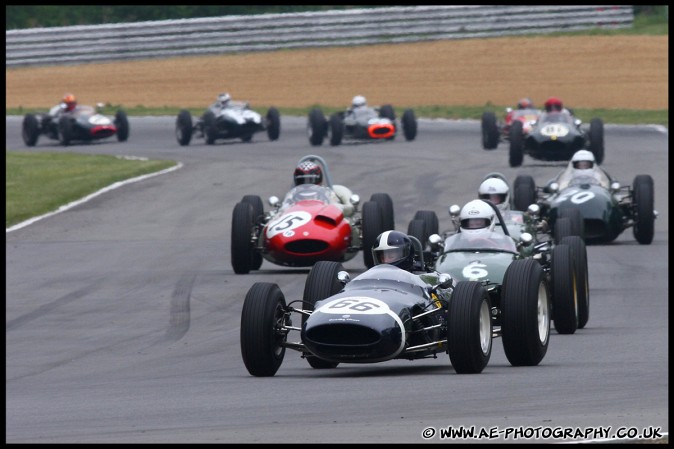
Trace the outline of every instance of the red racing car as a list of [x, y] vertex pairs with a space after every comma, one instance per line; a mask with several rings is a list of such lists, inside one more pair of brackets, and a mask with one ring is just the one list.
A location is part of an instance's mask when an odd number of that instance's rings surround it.
[[[301, 159], [299, 163], [310, 161], [320, 165], [326, 185], [308, 184], [297, 185], [287, 193], [283, 201], [274, 195], [268, 199], [273, 209], [265, 213], [261, 198], [256, 195], [246, 195], [235, 206], [233, 211], [231, 237], [231, 261], [234, 272], [238, 274], [246, 274], [253, 270], [258, 270], [265, 259], [273, 264], [290, 267], [310, 267], [320, 260], [342, 262], [352, 259], [362, 250], [365, 265], [369, 268], [374, 265], [371, 249], [376, 237], [385, 230], [394, 228], [393, 206], [390, 196], [384, 193], [376, 193], [359, 209], [360, 196], [352, 194], [344, 186], [333, 185], [326, 162], [319, 156], [309, 155]], [[339, 200], [343, 197], [347, 204]]]

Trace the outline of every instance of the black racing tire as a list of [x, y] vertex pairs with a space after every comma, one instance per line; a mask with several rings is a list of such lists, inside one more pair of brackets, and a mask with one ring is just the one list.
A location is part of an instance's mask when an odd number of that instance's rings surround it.
[[71, 118], [67, 116], [61, 116], [58, 123], [58, 132], [59, 142], [64, 146], [69, 145], [73, 137], [73, 122]]
[[374, 260], [372, 250], [378, 236], [383, 232], [382, 215], [377, 202], [373, 201], [369, 201], [364, 203], [363, 203], [361, 215], [362, 229], [362, 246], [364, 263], [368, 269], [374, 266]]
[[426, 230], [427, 227], [425, 221], [420, 219], [412, 219], [408, 225], [407, 234], [416, 237], [421, 243], [424, 247], [429, 237]]
[[[425, 231], [427, 238], [431, 235], [439, 233], [439, 221], [437, 215], [435, 211], [427, 210], [418, 210], [415, 214], [413, 219], [420, 219], [424, 221], [425, 225]], [[423, 244], [426, 241], [422, 241]]]
[[382, 105], [379, 109], [379, 117], [383, 118], [387, 118], [393, 122], [396, 120], [395, 111], [391, 104], [384, 104], [386, 105]]
[[549, 292], [544, 271], [539, 263], [532, 259], [519, 259], [513, 261], [508, 267], [504, 275], [501, 293], [501, 314], [503, 347], [507, 358], [512, 366], [534, 366], [539, 364], [546, 354], [550, 336], [551, 308]]
[[283, 345], [287, 340], [287, 334], [279, 330], [279, 325], [286, 323], [285, 311], [286, 305], [284, 295], [276, 283], [257, 282], [249, 289], [244, 300], [241, 317], [240, 330], [240, 342], [242, 358], [249, 373], [254, 376], [261, 377], [274, 376], [281, 365], [285, 354], [285, 349]]
[[236, 274], [248, 274], [253, 266], [255, 249], [251, 240], [251, 234], [254, 227], [254, 210], [252, 205], [247, 202], [238, 202], [234, 208], [232, 218], [231, 241], [231, 261], [233, 269]]
[[512, 167], [518, 167], [522, 165], [524, 150], [523, 124], [520, 120], [514, 120], [510, 127], [509, 134], [510, 145], [509, 154], [509, 165]]
[[330, 128], [330, 144], [333, 146], [337, 146], [341, 144], [343, 136], [344, 130], [344, 126], [343, 121], [340, 115], [335, 113], [330, 116], [330, 122], [329, 120]]
[[191, 113], [187, 110], [182, 109], [179, 113], [176, 120], [175, 132], [177, 140], [180, 146], [185, 146], [189, 145], [192, 136], [193, 126]]
[[[306, 280], [303, 295], [303, 309], [313, 311], [315, 306], [316, 302], [329, 297], [341, 291], [343, 286], [337, 277], [337, 274], [344, 269], [341, 263], [332, 261], [319, 261], [314, 264], [309, 273]], [[306, 358], [311, 367], [318, 369], [324, 369], [335, 368], [339, 363], [324, 360], [310, 354], [306, 354]], [[308, 317], [302, 313], [302, 328]]]
[[267, 130], [267, 134], [270, 141], [274, 141], [279, 138], [281, 129], [280, 114], [276, 107], [270, 107], [266, 115], [266, 120], [267, 124], [266, 126]]
[[375, 193], [370, 196], [370, 201], [373, 201], [377, 203], [382, 214], [382, 232], [386, 230], [395, 230], [394, 211], [393, 202], [390, 196], [386, 193]]
[[[261, 223], [264, 219], [264, 208], [262, 200], [260, 196], [256, 195], [244, 195], [241, 202], [246, 202], [250, 203], [253, 207], [253, 215], [255, 224]], [[253, 260], [251, 266], [251, 270], [258, 270], [261, 266], [263, 259], [262, 254], [256, 250], [253, 253]]]
[[411, 109], [406, 109], [403, 113], [401, 120], [403, 131], [404, 136], [407, 141], [411, 141], [415, 139], [417, 134], [417, 120], [414, 111]]
[[571, 220], [567, 217], [562, 217], [555, 220], [553, 231], [553, 240], [555, 244], [560, 243], [563, 238], [569, 236], [574, 235], [572, 229]]
[[40, 128], [39, 123], [36, 116], [33, 114], [27, 113], [29, 114], [25, 114], [22, 125], [22, 137], [25, 145], [30, 147], [35, 146], [38, 140], [40, 132]]
[[218, 134], [215, 114], [212, 110], [207, 110], [202, 117], [203, 132], [206, 142], [206, 144], [210, 145], [214, 144]]
[[454, 289], [448, 308], [447, 319], [447, 344], [450, 361], [457, 374], [476, 374], [482, 372], [488, 363], [491, 355], [493, 326], [490, 307], [487, 292], [479, 282], [471, 281], [463, 281], [458, 283]]
[[513, 186], [513, 209], [524, 212], [528, 210], [528, 206], [537, 202], [535, 182], [532, 176], [528, 175], [518, 175], [515, 179]]
[[485, 111], [482, 115], [481, 123], [482, 139], [482, 145], [485, 150], [492, 150], [497, 148], [499, 141], [499, 130], [495, 113], [490, 111]]
[[318, 108], [314, 108], [309, 112], [307, 130], [309, 141], [312, 146], [321, 146], [326, 135], [327, 129], [327, 121], [322, 111]]
[[568, 218], [570, 221], [571, 230], [569, 235], [576, 235], [584, 239], [585, 235], [584, 228], [584, 220], [581, 213], [580, 209], [574, 208], [568, 208], [564, 209], [559, 210], [558, 218]]
[[127, 141], [130, 133], [130, 128], [128, 118], [126, 112], [123, 110], [118, 110], [115, 115], [114, 121], [117, 131], [116, 135], [119, 142], [123, 142]]
[[574, 334], [578, 327], [579, 315], [579, 309], [575, 260], [570, 246], [563, 244], [558, 244], [552, 249], [551, 262], [552, 291], [553, 307], [553, 319], [555, 328], [559, 334]]
[[598, 118], [593, 118], [590, 123], [589, 134], [588, 136], [589, 140], [589, 150], [593, 153], [596, 163], [600, 165], [603, 163], [604, 157], [604, 125], [602, 120]]
[[633, 234], [638, 243], [643, 244], [651, 244], [654, 236], [654, 223], [655, 219], [654, 210], [654, 183], [653, 178], [649, 175], [637, 175], [634, 180], [633, 185], [633, 200], [635, 207], [636, 216], [634, 221]]
[[578, 298], [578, 329], [584, 328], [589, 319], [590, 304], [589, 281], [589, 273], [587, 259], [587, 250], [584, 240], [578, 236], [566, 236], [559, 243], [563, 245], [568, 245], [575, 260], [576, 278], [576, 287]]

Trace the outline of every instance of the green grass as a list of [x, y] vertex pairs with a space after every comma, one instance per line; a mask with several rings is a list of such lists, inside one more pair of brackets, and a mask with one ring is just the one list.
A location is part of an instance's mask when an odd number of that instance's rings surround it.
[[84, 197], [116, 182], [155, 172], [176, 165], [175, 161], [147, 160], [130, 160], [107, 155], [87, 155], [72, 153], [34, 153], [6, 151], [6, 228], [31, 218], [56, 210], [61, 206]]

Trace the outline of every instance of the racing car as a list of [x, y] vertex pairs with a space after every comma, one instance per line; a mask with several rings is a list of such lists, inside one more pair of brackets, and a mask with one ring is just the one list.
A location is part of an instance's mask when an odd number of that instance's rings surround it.
[[207, 109], [200, 118], [193, 123], [192, 114], [186, 109], [181, 110], [177, 116], [175, 129], [176, 139], [181, 146], [188, 146], [193, 135], [205, 139], [206, 144], [211, 145], [220, 139], [240, 139], [244, 142], [251, 142], [255, 133], [266, 131], [270, 142], [278, 139], [280, 135], [280, 114], [277, 108], [269, 107], [264, 119], [261, 114], [251, 109], [248, 102], [230, 101], [226, 108], [212, 106]]
[[503, 120], [498, 120], [495, 113], [491, 111], [485, 111], [482, 116], [481, 121], [482, 141], [482, 145], [485, 150], [497, 149], [499, 142], [509, 142], [510, 136], [510, 129], [514, 121], [520, 121], [522, 124], [522, 133], [525, 137], [530, 131], [533, 123], [536, 122], [541, 114], [541, 110], [533, 108], [517, 109], [514, 110], [509, 107], [505, 110], [506, 114]]
[[290, 267], [310, 267], [320, 260], [344, 262], [354, 258], [362, 249], [364, 262], [367, 267], [374, 266], [370, 249], [376, 237], [383, 231], [394, 227], [393, 201], [387, 193], [375, 193], [359, 209], [360, 197], [352, 194], [349, 200], [354, 211], [347, 216], [330, 198], [330, 191], [341, 187], [333, 184], [326, 161], [318, 155], [307, 155], [298, 162], [310, 161], [320, 164], [326, 185], [303, 184], [293, 187], [282, 203], [276, 195], [269, 198], [272, 210], [265, 212], [261, 198], [256, 195], [246, 195], [233, 208], [231, 239], [231, 261], [234, 272], [238, 274], [246, 274], [261, 267], [263, 259], [278, 265]]
[[567, 161], [578, 150], [585, 148], [589, 149], [594, 155], [597, 162], [602, 163], [604, 156], [604, 132], [603, 121], [598, 118], [593, 118], [587, 131], [582, 126], [582, 121], [574, 116], [567, 110], [541, 113], [537, 121], [530, 123], [531, 128], [526, 132], [523, 122], [513, 121], [509, 130], [509, 163], [511, 167], [521, 166], [525, 153], [536, 160], [551, 161]]
[[[312, 146], [321, 146], [324, 140], [328, 136], [331, 146], [338, 146], [344, 141], [385, 141], [395, 139], [399, 126], [396, 119], [395, 111], [391, 105], [384, 105], [380, 107], [373, 107], [363, 106], [333, 113], [328, 120], [319, 108], [314, 108], [309, 112], [307, 129], [309, 141]], [[407, 141], [414, 140], [417, 134], [417, 121], [413, 109], [406, 109], [401, 118], [401, 123], [404, 136]]]
[[[390, 264], [378, 264], [352, 279], [339, 262], [321, 261], [313, 266], [306, 280], [302, 298], [288, 302], [277, 283], [256, 282], [246, 294], [241, 315], [240, 337], [242, 358], [249, 373], [254, 376], [272, 376], [278, 371], [288, 348], [300, 352], [313, 369], [334, 369], [341, 363], [375, 363], [398, 359], [412, 360], [437, 357], [438, 353], [447, 353], [452, 366], [457, 374], [476, 374], [483, 371], [491, 356], [493, 337], [502, 336], [505, 353], [513, 366], [534, 366], [539, 364], [547, 351], [550, 322], [545, 291], [534, 284], [542, 278], [539, 267], [531, 261], [515, 261], [508, 270], [509, 289], [504, 292], [501, 303], [505, 318], [499, 330], [493, 328], [491, 315], [493, 307], [483, 286], [475, 281], [454, 281], [450, 275], [429, 270], [424, 262], [421, 243], [412, 236], [419, 275]], [[291, 317], [293, 313], [301, 316], [301, 328], [293, 324]], [[290, 332], [299, 336], [299, 341], [289, 341]], [[518, 281], [521, 276], [527, 276], [527, 285]]]
[[[488, 292], [495, 326], [502, 325], [503, 315], [502, 307], [503, 295], [511, 288], [506, 277], [509, 267], [516, 262], [529, 261], [531, 272], [520, 274], [520, 281], [527, 285], [523, 290], [538, 291], [538, 311], [550, 314], [558, 334], [572, 334], [585, 326], [589, 318], [589, 285], [586, 248], [583, 239], [577, 235], [566, 235], [556, 242], [546, 233], [547, 229], [539, 214], [536, 204], [525, 213], [518, 211], [506, 211], [514, 216], [508, 220], [504, 219], [503, 212], [488, 200], [477, 200], [489, 205], [494, 212], [496, 219], [490, 231], [479, 238], [473, 238], [460, 230], [459, 216], [461, 209], [458, 205], [453, 205], [448, 209], [455, 229], [432, 234], [428, 238], [424, 254], [432, 269], [449, 274], [455, 279], [479, 281]], [[424, 215], [411, 221], [408, 228], [411, 235], [426, 235], [425, 223], [434, 212], [425, 211]], [[514, 238], [511, 234], [512, 227], [518, 227], [518, 238]], [[541, 332], [541, 343], [544, 336]]]
[[594, 175], [586, 175], [569, 178], [564, 170], [543, 187], [537, 187], [532, 177], [528, 175], [518, 175], [514, 182], [515, 189], [514, 202], [517, 208], [525, 208], [534, 203], [540, 207], [540, 214], [552, 227], [556, 227], [561, 217], [578, 215], [582, 221], [581, 232], [587, 244], [607, 243], [614, 240], [625, 230], [631, 227], [636, 241], [641, 244], [650, 244], [654, 236], [654, 223], [659, 213], [654, 209], [654, 182], [652, 176], [644, 174], [636, 175], [631, 186], [624, 186], [599, 167]]
[[78, 105], [71, 111], [62, 113], [55, 117], [47, 113], [33, 114], [29, 113], [24, 116], [22, 127], [22, 135], [24, 142], [27, 146], [35, 146], [40, 135], [44, 135], [50, 139], [59, 141], [64, 147], [75, 142], [89, 142], [104, 139], [116, 135], [118, 141], [122, 142], [127, 140], [129, 136], [129, 124], [125, 110], [118, 110], [113, 119], [100, 113], [104, 105], [100, 104], [96, 107], [85, 105]]

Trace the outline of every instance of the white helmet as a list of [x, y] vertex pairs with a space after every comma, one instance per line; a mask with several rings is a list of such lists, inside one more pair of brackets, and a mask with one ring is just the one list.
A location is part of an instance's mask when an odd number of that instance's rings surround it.
[[486, 232], [490, 232], [493, 228], [495, 224], [495, 213], [491, 206], [482, 200], [474, 200], [467, 203], [461, 210], [459, 215], [461, 232], [464, 232], [468, 234], [476, 234]]
[[578, 150], [572, 157], [571, 162], [574, 169], [578, 169], [585, 170], [594, 168], [595, 160], [593, 153], [587, 150]]
[[491, 177], [484, 180], [478, 188], [478, 198], [491, 201], [493, 203], [501, 210], [508, 210], [510, 201], [509, 190], [509, 186], [502, 179], [495, 177]]
[[220, 93], [217, 98], [218, 102], [223, 106], [227, 106], [227, 105], [231, 99], [231, 97], [228, 93], [224, 92], [226, 93]]
[[366, 104], [366, 100], [364, 96], [358, 95], [354, 97], [353, 98], [352, 103], [352, 107], [355, 108], [359, 107], [367, 105]]

